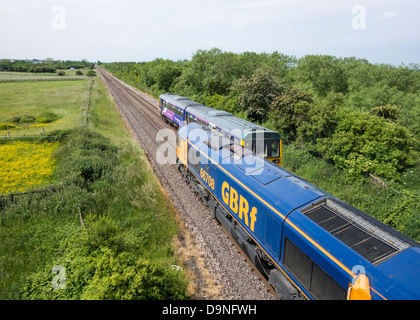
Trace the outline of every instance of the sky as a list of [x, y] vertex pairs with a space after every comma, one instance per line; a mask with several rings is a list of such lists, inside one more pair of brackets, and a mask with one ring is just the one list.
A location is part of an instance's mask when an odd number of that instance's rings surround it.
[[190, 59], [197, 50], [208, 50], [215, 47], [225, 51], [238, 53], [247, 51], [271, 53], [275, 51], [300, 58], [308, 54], [326, 54], [338, 57], [357, 57], [375, 63], [401, 64], [420, 63], [420, 1], [416, 0], [181, 0], [150, 0], [0, 0], [0, 58], [27, 59], [81, 60], [109, 62], [118, 61], [149, 61], [159, 58], [177, 60]]

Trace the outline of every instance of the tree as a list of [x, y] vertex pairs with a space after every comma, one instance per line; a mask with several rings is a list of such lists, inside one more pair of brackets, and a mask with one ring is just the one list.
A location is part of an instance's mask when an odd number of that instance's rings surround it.
[[175, 61], [169, 60], [158, 59], [154, 66], [151, 70], [152, 76], [159, 90], [162, 90], [168, 92], [171, 87], [176, 79], [181, 75], [182, 71], [180, 67]]
[[399, 107], [395, 105], [391, 106], [387, 105], [389, 106], [380, 106], [372, 108], [372, 109], [370, 113], [374, 115], [378, 116], [390, 121], [396, 121], [398, 117], [400, 112]]
[[186, 67], [183, 73], [179, 87], [189, 88], [191, 93], [196, 94], [212, 94], [227, 95], [234, 80], [238, 78], [242, 74], [238, 64], [238, 57], [236, 54], [229, 52], [222, 52], [220, 49], [214, 48], [210, 50], [198, 50]]
[[296, 139], [298, 129], [306, 120], [313, 101], [312, 94], [307, 91], [295, 88], [285, 91], [279, 96], [274, 99], [271, 104], [271, 117], [276, 130], [281, 134], [284, 140], [291, 141]]
[[306, 82], [311, 84], [317, 93], [321, 96], [325, 96], [330, 92], [337, 92], [346, 93], [348, 90], [348, 84], [343, 61], [333, 56], [323, 55], [308, 55], [300, 59], [296, 70], [297, 76], [300, 81]]
[[238, 92], [238, 100], [241, 108], [251, 120], [259, 122], [267, 120], [270, 106], [275, 97], [282, 93], [285, 90], [286, 86], [276, 79], [268, 69], [263, 67], [258, 69], [249, 77], [243, 77], [235, 81], [232, 88]]

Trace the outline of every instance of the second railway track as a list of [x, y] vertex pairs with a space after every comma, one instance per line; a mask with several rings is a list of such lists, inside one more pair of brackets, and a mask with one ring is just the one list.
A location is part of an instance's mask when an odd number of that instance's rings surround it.
[[[183, 180], [175, 165], [161, 165], [157, 157], [158, 149], [161, 144], [156, 138], [160, 130], [172, 128], [163, 122], [157, 110], [157, 106], [148, 97], [98, 67], [99, 74], [108, 88], [128, 126], [143, 148], [156, 175], [178, 211], [184, 227], [193, 235], [196, 248], [188, 247], [184, 244], [184, 251], [197, 251], [184, 254], [190, 257], [187, 266], [195, 274], [197, 290], [195, 298], [206, 299], [248, 300], [275, 299], [273, 292], [257, 272], [247, 261], [244, 256], [223, 230], [211, 217], [207, 208], [199, 201], [190, 188]], [[167, 147], [175, 149], [175, 144], [167, 143]]]

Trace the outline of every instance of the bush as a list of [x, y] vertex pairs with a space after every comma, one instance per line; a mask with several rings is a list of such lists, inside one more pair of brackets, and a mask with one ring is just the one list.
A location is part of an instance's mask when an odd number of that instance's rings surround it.
[[64, 76], [65, 74], [65, 72], [63, 71], [59, 71], [58, 74], [60, 76]]
[[69, 252], [63, 260], [66, 273], [66, 285], [65, 290], [51, 290], [52, 266], [30, 276], [23, 290], [23, 299], [43, 299], [112, 300], [177, 300], [187, 298], [186, 291], [187, 284], [180, 271], [154, 263], [147, 259], [126, 252], [118, 254], [111, 248], [104, 246], [87, 257], [79, 252], [85, 248], [82, 247]]
[[13, 116], [11, 120], [11, 122], [15, 123], [19, 123], [19, 122], [21, 118], [21, 116]]
[[107, 174], [112, 172], [114, 167], [117, 163], [118, 158], [117, 157], [118, 148], [111, 144], [109, 140], [101, 135], [84, 128], [81, 128], [77, 130], [68, 143], [72, 146], [72, 151], [71, 155], [67, 157], [66, 161], [65, 170], [67, 170], [68, 181], [67, 182], [75, 184], [82, 188], [89, 188], [89, 185], [101, 179]]
[[40, 115], [36, 120], [37, 122], [42, 123], [50, 123], [57, 120], [59, 117], [59, 116], [52, 112], [44, 112], [40, 114]]
[[79, 70], [77, 70], [76, 73], [76, 75], [83, 75], [83, 72]]
[[366, 112], [354, 111], [343, 109], [338, 117], [337, 126], [335, 132], [329, 137], [318, 139], [318, 143], [314, 146], [314, 150], [320, 153], [325, 158], [334, 162], [337, 167], [344, 169], [353, 177], [362, 174], [372, 173], [385, 178], [398, 180], [400, 172], [414, 164], [413, 160], [415, 155], [414, 150], [415, 140], [406, 128], [397, 125], [382, 118], [370, 115]]
[[72, 134], [73, 130], [69, 129], [65, 130], [55, 130], [49, 133], [48, 136], [41, 139], [41, 142], [62, 142], [66, 139]]
[[25, 115], [19, 118], [19, 124], [30, 123], [36, 122], [35, 121], [35, 117], [30, 115]]
[[92, 77], [96, 76], [96, 72], [92, 70], [89, 70], [86, 74], [87, 75], [85, 76]]
[[13, 124], [7, 123], [1, 123], [0, 126], [0, 130], [6, 130], [15, 128], [17, 127]]

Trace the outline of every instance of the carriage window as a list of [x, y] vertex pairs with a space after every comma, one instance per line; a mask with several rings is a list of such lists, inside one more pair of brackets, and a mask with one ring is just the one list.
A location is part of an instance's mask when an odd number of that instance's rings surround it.
[[190, 114], [188, 118], [188, 123], [191, 123], [196, 122], [196, 119]]

